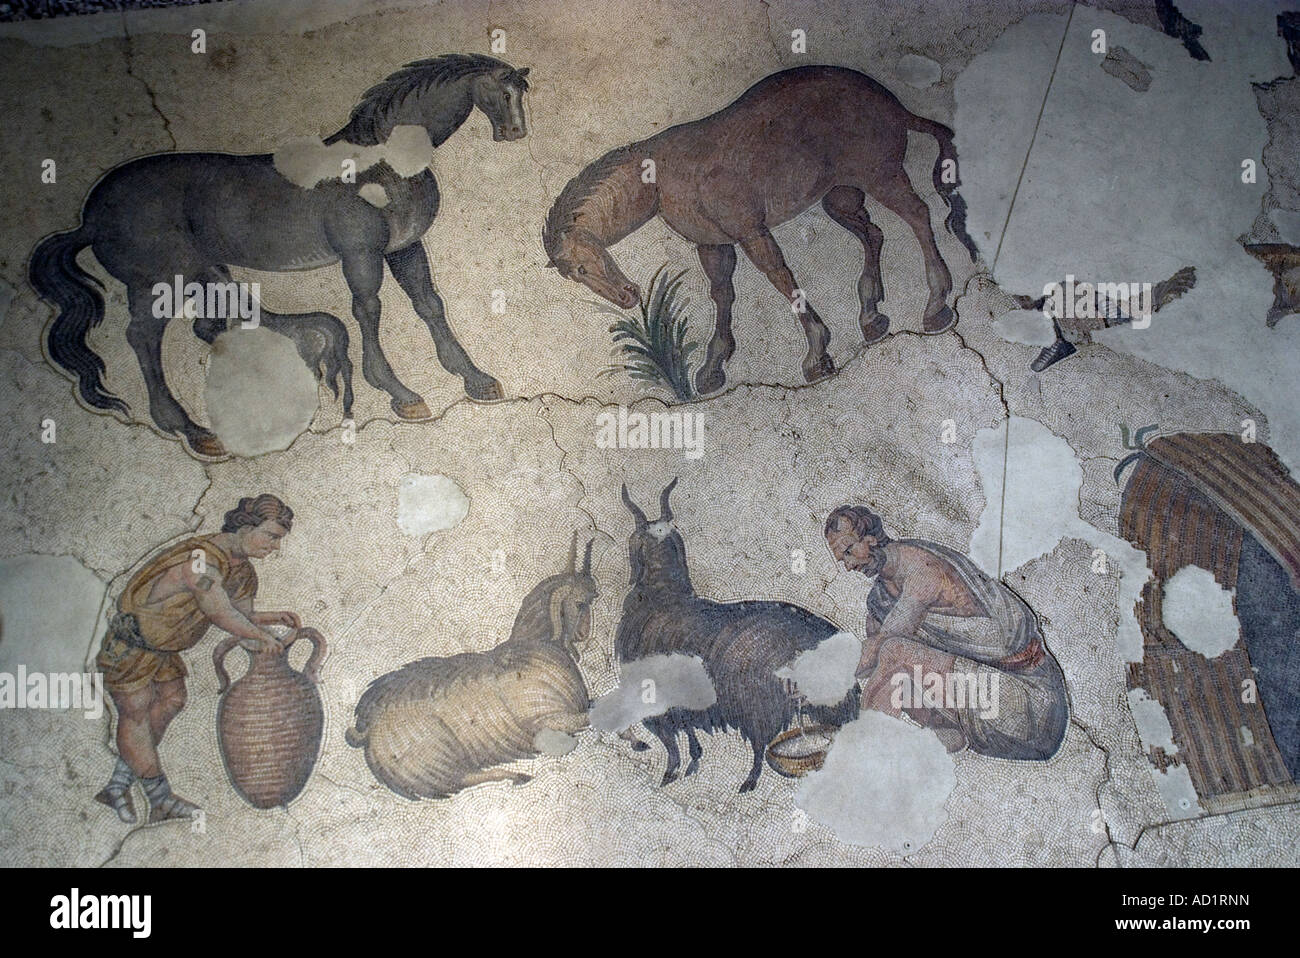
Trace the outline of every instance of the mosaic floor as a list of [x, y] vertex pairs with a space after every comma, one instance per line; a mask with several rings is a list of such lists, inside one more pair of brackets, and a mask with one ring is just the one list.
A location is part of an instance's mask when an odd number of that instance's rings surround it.
[[1300, 13], [1284, 2], [860, 2], [247, 2], [0, 23], [0, 387], [10, 424], [0, 441], [0, 862], [11, 865], [1294, 865], [1300, 862], [1300, 428], [1295, 371], [1300, 354]]

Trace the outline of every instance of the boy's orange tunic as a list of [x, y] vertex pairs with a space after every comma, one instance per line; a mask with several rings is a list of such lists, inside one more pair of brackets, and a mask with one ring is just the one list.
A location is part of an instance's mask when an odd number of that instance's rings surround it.
[[153, 682], [165, 682], [182, 678], [189, 673], [179, 653], [195, 646], [205, 635], [211, 624], [191, 593], [183, 591], [159, 601], [149, 602], [149, 596], [159, 577], [179, 564], [191, 562], [193, 550], [203, 550], [206, 565], [220, 575], [223, 587], [233, 604], [256, 594], [258, 577], [248, 559], [236, 557], [213, 542], [214, 536], [191, 537], [162, 551], [133, 576], [117, 602], [118, 612], [136, 617], [139, 634], [148, 648], [134, 647], [109, 630], [95, 663], [104, 674], [104, 687], [111, 692], [132, 693]]

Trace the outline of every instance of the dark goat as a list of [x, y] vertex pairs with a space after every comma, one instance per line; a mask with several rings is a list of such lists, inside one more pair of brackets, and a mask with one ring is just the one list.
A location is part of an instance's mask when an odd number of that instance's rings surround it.
[[[652, 523], [631, 500], [625, 484], [621, 494], [636, 523], [629, 541], [631, 585], [615, 640], [616, 657], [623, 663], [654, 655], [680, 654], [700, 656], [716, 690], [717, 702], [708, 710], [669, 709], [665, 714], [645, 719], [644, 724], [663, 743], [669, 760], [662, 784], [676, 780], [680, 761], [676, 734], [683, 730], [688, 737], [690, 760], [684, 775], [694, 774], [703, 751], [694, 732], [739, 731], [754, 749], [753, 767], [738, 791], [753, 790], [760, 776], [766, 747], [794, 718], [796, 704], [775, 672], [840, 630], [832, 623], [790, 603], [774, 601], [718, 602], [699, 597], [691, 584], [683, 538], [674, 527], [669, 498], [677, 479], [661, 493], [660, 517]], [[807, 707], [806, 714], [816, 721], [838, 726], [858, 716], [860, 692], [856, 684], [836, 707]], [[637, 750], [650, 746], [631, 738]]]

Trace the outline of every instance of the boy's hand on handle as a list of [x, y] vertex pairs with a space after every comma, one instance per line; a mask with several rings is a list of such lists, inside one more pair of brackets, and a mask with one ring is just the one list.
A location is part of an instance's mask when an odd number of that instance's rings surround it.
[[254, 617], [257, 624], [264, 626], [277, 625], [288, 627], [296, 630], [302, 627], [299, 616], [291, 611], [273, 611], [269, 612], [256, 613]]

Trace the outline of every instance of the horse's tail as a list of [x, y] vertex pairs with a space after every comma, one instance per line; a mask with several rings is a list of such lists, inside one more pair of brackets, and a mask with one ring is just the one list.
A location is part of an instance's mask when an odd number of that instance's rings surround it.
[[[944, 224], [967, 249], [973, 262], [978, 258], [978, 251], [972, 238], [967, 231], [966, 222], [967, 207], [965, 201], [956, 191], [960, 183], [958, 176], [957, 154], [953, 140], [953, 131], [942, 124], [920, 117], [913, 116], [909, 128], [931, 135], [939, 142], [939, 152], [932, 174], [932, 180], [936, 190], [950, 208]], [[952, 171], [945, 181], [946, 168]]]
[[105, 304], [100, 292], [102, 284], [78, 265], [76, 255], [91, 243], [90, 230], [84, 224], [77, 229], [53, 234], [37, 245], [30, 260], [28, 271], [29, 282], [40, 296], [57, 307], [59, 311], [45, 336], [48, 357], [60, 367], [76, 377], [79, 393], [84, 401], [95, 408], [130, 412], [126, 402], [104, 390], [101, 377], [106, 364], [86, 343], [87, 332], [104, 320]]

